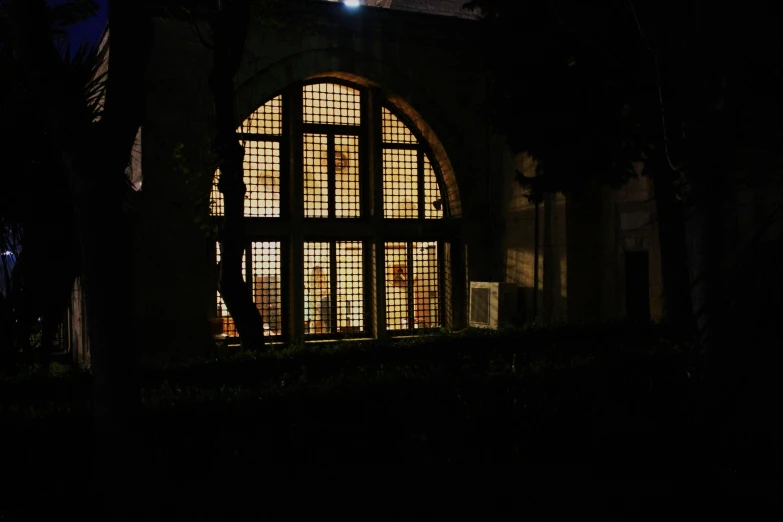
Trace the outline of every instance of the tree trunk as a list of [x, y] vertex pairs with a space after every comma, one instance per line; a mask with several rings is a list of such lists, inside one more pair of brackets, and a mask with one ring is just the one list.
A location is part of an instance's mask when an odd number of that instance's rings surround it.
[[236, 326], [243, 348], [249, 350], [261, 350], [264, 346], [263, 320], [253, 300], [250, 287], [242, 276], [242, 261], [247, 245], [244, 227], [244, 198], [246, 187], [243, 178], [243, 164], [244, 150], [236, 136], [237, 118], [235, 104], [234, 78], [239, 68], [244, 49], [249, 13], [249, 2], [245, 0], [225, 1], [225, 5], [213, 21], [214, 45], [214, 66], [209, 80], [214, 100], [216, 126], [213, 147], [220, 171], [218, 187], [224, 198], [224, 216], [219, 234], [221, 257], [219, 272], [218, 289]]
[[133, 215], [125, 209], [130, 188], [124, 173], [136, 133], [144, 113], [143, 70], [150, 52], [152, 29], [151, 22], [137, 3], [110, 1], [109, 14], [111, 45], [104, 115], [99, 123], [84, 120], [84, 96], [68, 90], [59, 73], [59, 58], [49, 33], [43, 0], [19, 0], [13, 5], [19, 20], [17, 39], [20, 60], [23, 64], [31, 87], [42, 104], [42, 111], [50, 127], [68, 173], [81, 256], [81, 273], [85, 289], [94, 391], [93, 398], [96, 439], [93, 474], [96, 509], [102, 518], [129, 518], [132, 505], [129, 496], [133, 490], [134, 444], [130, 431], [140, 398], [136, 378], [136, 340], [134, 335]]
[[655, 172], [652, 176], [653, 181], [660, 242], [665, 314], [665, 319], [679, 330], [688, 331], [694, 328], [689, 286], [688, 259], [685, 235], [685, 224], [682, 205], [676, 198], [673, 173], [670, 169]]
[[718, 315], [720, 304], [720, 289], [719, 270], [720, 258], [719, 245], [720, 213], [719, 182], [717, 174], [713, 179], [704, 179], [704, 175], [685, 175], [686, 190], [684, 191], [685, 211], [685, 227], [688, 246], [688, 258], [690, 269], [690, 283], [692, 308], [698, 334], [697, 338], [701, 354], [712, 359], [718, 349], [719, 335]]

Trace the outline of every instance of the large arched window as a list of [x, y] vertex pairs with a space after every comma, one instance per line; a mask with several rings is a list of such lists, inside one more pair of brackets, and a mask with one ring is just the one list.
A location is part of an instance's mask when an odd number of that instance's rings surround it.
[[[397, 110], [377, 93], [339, 80], [322, 80], [289, 88], [254, 111], [237, 130], [245, 148], [244, 179], [246, 185], [245, 212], [249, 242], [243, 267], [244, 275], [264, 319], [266, 335], [278, 339], [362, 337], [418, 334], [448, 324], [449, 265], [450, 240], [443, 223], [450, 212], [439, 170], [427, 144]], [[216, 313], [222, 321], [224, 334], [232, 336], [237, 333], [219, 294]], [[222, 194], [217, 190], [217, 172], [212, 191], [212, 214], [219, 217], [223, 212]]]

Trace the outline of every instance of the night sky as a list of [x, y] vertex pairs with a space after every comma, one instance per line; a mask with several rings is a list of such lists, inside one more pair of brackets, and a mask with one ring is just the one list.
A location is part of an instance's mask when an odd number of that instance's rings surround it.
[[[108, 12], [107, 11], [108, 0], [94, 0], [101, 8], [97, 15], [91, 19], [68, 28], [68, 33], [71, 40], [72, 44], [78, 44], [84, 42], [96, 43], [100, 38], [106, 24]], [[56, 5], [65, 3], [69, 0], [46, 0], [51, 5]]]

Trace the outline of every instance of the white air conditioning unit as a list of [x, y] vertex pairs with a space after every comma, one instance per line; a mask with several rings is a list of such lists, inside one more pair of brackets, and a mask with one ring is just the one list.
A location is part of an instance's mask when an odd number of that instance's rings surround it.
[[470, 281], [470, 326], [474, 327], [496, 329], [500, 327], [511, 325], [517, 310], [517, 285], [511, 283], [489, 282], [480, 282]]

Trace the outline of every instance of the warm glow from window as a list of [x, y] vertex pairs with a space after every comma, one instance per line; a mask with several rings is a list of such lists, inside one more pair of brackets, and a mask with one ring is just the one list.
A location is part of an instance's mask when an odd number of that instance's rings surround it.
[[441, 326], [440, 301], [440, 265], [438, 261], [437, 242], [398, 242], [385, 244], [385, 267], [386, 311], [387, 330], [407, 330], [437, 328]]
[[237, 132], [248, 134], [262, 134], [278, 136], [282, 134], [282, 96], [277, 96], [260, 107], [255, 111], [237, 128]]
[[363, 243], [358, 241], [312, 242], [305, 243], [304, 253], [305, 257], [305, 320], [304, 331], [306, 335], [333, 334], [358, 334], [364, 332], [364, 288], [363, 265]]
[[303, 87], [303, 123], [330, 124], [356, 126], [360, 125], [360, 92], [352, 88], [336, 84], [314, 84]]
[[[257, 109], [238, 129], [245, 151], [243, 165], [243, 180], [246, 186], [244, 206], [244, 215], [250, 217], [280, 217], [280, 147], [279, 136], [282, 132], [282, 96], [277, 96]], [[224, 215], [223, 196], [218, 189], [219, 169], [214, 177], [210, 200], [211, 215]]]
[[[289, 200], [281, 202], [281, 192], [301, 200], [301, 224], [304, 237], [303, 258], [295, 267], [291, 257], [281, 256], [281, 242], [249, 241], [249, 271], [243, 274], [264, 322], [266, 336], [301, 334], [310, 339], [367, 336], [376, 326], [399, 335], [442, 326], [444, 319], [444, 298], [450, 294], [447, 243], [413, 241], [419, 225], [411, 222], [411, 241], [396, 237], [394, 242], [383, 242], [384, 274], [369, 268], [377, 252], [366, 239], [351, 236], [364, 221], [349, 224], [348, 219], [369, 218], [368, 209], [383, 207], [383, 218], [419, 220], [445, 218], [446, 211], [436, 164], [432, 163], [428, 148], [392, 106], [380, 108], [381, 135], [369, 138], [381, 140], [381, 172], [376, 171], [361, 155], [367, 148], [366, 137], [375, 130], [363, 126], [362, 110], [370, 110], [361, 90], [334, 83], [307, 84], [291, 95], [302, 95], [301, 113], [284, 118], [300, 117], [301, 133], [296, 137], [282, 134], [283, 108], [281, 95], [259, 107], [238, 129], [238, 136], [245, 148], [244, 179], [247, 189], [243, 214], [250, 218], [281, 218]], [[304, 323], [289, 333], [283, 311], [284, 294], [298, 308]], [[288, 258], [293, 276], [303, 278], [304, 295], [293, 296], [288, 277], [282, 279], [283, 260]], [[224, 335], [238, 335], [221, 298], [217, 296], [217, 316], [222, 322]], [[211, 193], [213, 215], [223, 215], [223, 197], [217, 189], [217, 175]], [[372, 310], [386, 305], [386, 324], [374, 325]], [[382, 201], [375, 201], [376, 194], [361, 185], [372, 177], [372, 184], [382, 186]], [[385, 302], [375, 302], [377, 285], [385, 285]], [[300, 150], [300, 158], [281, 157], [281, 150]], [[247, 228], [264, 233], [263, 222], [254, 221]], [[300, 179], [289, 179], [280, 173], [289, 171]]]

